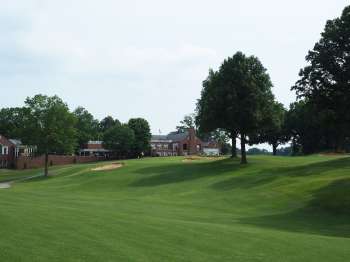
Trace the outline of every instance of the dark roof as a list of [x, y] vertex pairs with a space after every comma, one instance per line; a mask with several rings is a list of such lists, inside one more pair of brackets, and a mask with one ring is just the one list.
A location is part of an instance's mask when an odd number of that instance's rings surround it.
[[15, 145], [18, 146], [22, 145], [22, 144], [21, 140], [17, 139], [9, 139], [10, 142]]
[[174, 142], [182, 141], [182, 140], [186, 139], [189, 133], [187, 132], [189, 131], [187, 131], [180, 133], [176, 132], [172, 132], [167, 135], [152, 135], [151, 140], [172, 140]]
[[182, 133], [174, 133], [174, 132], [167, 135], [167, 138], [170, 140], [177, 142], [177, 141], [181, 141], [187, 138], [188, 135], [188, 131], [186, 131]]
[[168, 140], [166, 135], [152, 135], [151, 140]]

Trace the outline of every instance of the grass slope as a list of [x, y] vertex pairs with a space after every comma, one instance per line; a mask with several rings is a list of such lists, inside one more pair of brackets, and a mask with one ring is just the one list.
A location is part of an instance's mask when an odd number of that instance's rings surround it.
[[[95, 164], [55, 167], [52, 172], [57, 175], [47, 179], [40, 178], [14, 184], [13, 188], [0, 190], [0, 261], [197, 261], [350, 261], [350, 158], [316, 156], [288, 158], [282, 157], [259, 156], [250, 158], [248, 166], [240, 166], [237, 160], [199, 161], [183, 162], [181, 158], [157, 158], [125, 161], [124, 168], [108, 171], [90, 171]], [[41, 173], [37, 170], [0, 172], [0, 181], [13, 177], [21, 177], [26, 172], [32, 174]]]

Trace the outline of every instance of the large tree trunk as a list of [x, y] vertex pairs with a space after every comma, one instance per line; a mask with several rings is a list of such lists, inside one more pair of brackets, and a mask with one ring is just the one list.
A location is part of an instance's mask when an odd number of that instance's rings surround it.
[[237, 133], [233, 132], [231, 132], [232, 147], [231, 148], [231, 158], [237, 158], [237, 148], [236, 141]]
[[344, 144], [344, 137], [341, 135], [337, 135], [335, 139], [335, 145], [334, 149], [335, 153], [343, 153], [344, 149], [343, 151], [344, 146], [343, 148]]
[[246, 139], [244, 134], [241, 134], [241, 164], [247, 164], [246, 149]]
[[49, 156], [47, 152], [45, 154], [45, 161], [44, 176], [47, 177], [48, 175], [48, 158]]
[[297, 147], [296, 140], [293, 136], [292, 141], [292, 155], [295, 156], [296, 156], [298, 152], [297, 151]]
[[275, 143], [272, 144], [273, 150], [273, 156], [276, 156], [277, 154], [277, 144]]

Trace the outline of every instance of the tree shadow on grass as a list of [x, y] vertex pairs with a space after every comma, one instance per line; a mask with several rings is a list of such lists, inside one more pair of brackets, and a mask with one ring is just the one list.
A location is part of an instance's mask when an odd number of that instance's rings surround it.
[[30, 183], [35, 182], [46, 181], [55, 177], [50, 176], [38, 175], [38, 176], [27, 178], [19, 181], [19, 182], [24, 183]]
[[286, 167], [281, 167], [269, 168], [261, 170], [254, 172], [250, 172], [240, 176], [233, 177], [224, 181], [220, 181], [212, 185], [212, 188], [216, 190], [222, 190], [224, 191], [239, 188], [247, 189], [259, 186], [270, 183], [279, 178], [284, 177], [295, 178], [305, 176], [319, 175], [326, 172], [339, 169], [349, 169], [350, 173], [350, 158], [342, 158], [298, 166]]
[[239, 220], [241, 224], [246, 224], [286, 231], [339, 237], [350, 238], [350, 179], [344, 179], [335, 181], [327, 186], [313, 192], [312, 199], [305, 207], [289, 212], [280, 214], [265, 216], [243, 218]]
[[218, 176], [226, 173], [227, 172], [232, 172], [241, 168], [245, 168], [240, 165], [238, 160], [226, 159], [208, 162], [182, 163], [160, 165], [138, 169], [137, 173], [144, 175], [143, 177], [130, 184], [130, 186], [139, 187], [153, 186], [157, 186], [167, 184], [176, 183], [198, 179], [205, 177], [212, 176]]

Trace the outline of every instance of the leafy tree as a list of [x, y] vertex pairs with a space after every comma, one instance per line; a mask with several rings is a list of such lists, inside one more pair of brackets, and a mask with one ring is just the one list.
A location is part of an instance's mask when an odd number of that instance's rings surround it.
[[22, 138], [25, 134], [24, 130], [27, 116], [28, 116], [28, 112], [27, 112], [26, 108], [21, 107], [17, 107], [15, 108], [4, 108], [0, 110], [0, 134], [1, 134], [8, 138]]
[[[241, 142], [241, 164], [247, 163], [246, 154], [246, 144], [248, 141], [248, 135], [256, 133], [261, 128], [266, 110], [272, 103], [274, 98], [271, 90], [272, 84], [269, 76], [258, 58], [252, 56], [248, 57], [238, 51], [234, 56], [225, 60], [217, 73], [212, 73], [209, 77], [209, 89], [206, 83], [203, 85], [202, 96], [198, 103], [199, 119], [208, 112], [210, 116], [207, 121], [203, 122], [211, 128], [214, 126], [218, 128], [222, 128], [234, 134], [239, 134]], [[211, 124], [207, 122], [213, 121]]]
[[196, 114], [187, 114], [189, 115], [185, 115], [183, 120], [180, 121], [180, 125], [176, 127], [178, 133], [182, 133], [186, 131], [186, 130], [190, 128], [195, 128], [196, 130], [195, 115]]
[[225, 109], [224, 114], [225, 118], [231, 125], [231, 130], [237, 130], [240, 136], [241, 144], [241, 163], [247, 163], [246, 156], [246, 150], [247, 136], [251, 133], [255, 133], [260, 129], [264, 119], [266, 110], [271, 104], [274, 98], [271, 90], [272, 84], [269, 76], [258, 58], [253, 56], [247, 57], [242, 53], [238, 51], [232, 58], [228, 58], [221, 66], [219, 72], [222, 79], [222, 83], [220, 86], [222, 98], [224, 102]]
[[306, 59], [309, 65], [302, 69], [299, 74], [301, 78], [292, 89], [297, 91], [298, 98], [304, 98], [315, 107], [316, 114], [313, 118], [317, 117], [326, 121], [328, 126], [334, 127], [332, 135], [332, 148], [337, 151], [342, 150], [345, 140], [350, 134], [350, 109], [349, 105], [350, 97], [350, 5], [343, 10], [341, 17], [327, 21], [324, 31], [321, 35], [321, 39], [315, 45], [313, 49], [307, 54]]
[[125, 157], [129, 156], [132, 151], [135, 144], [135, 134], [133, 130], [127, 124], [126, 124], [119, 125], [115, 125], [110, 128], [104, 133], [103, 138], [103, 144], [105, 148], [114, 151], [117, 157]]
[[28, 117], [26, 127], [27, 136], [25, 139], [28, 144], [37, 145], [39, 153], [45, 153], [45, 176], [48, 176], [48, 157], [49, 153], [58, 153], [62, 154], [67, 153], [72, 153], [76, 145], [76, 128], [75, 130], [76, 118], [69, 110], [67, 105], [57, 96], [53, 96], [51, 97], [43, 95], [37, 95], [32, 98], [26, 98], [25, 105], [28, 111]]
[[232, 155], [232, 145], [231, 145], [228, 143], [230, 139], [230, 133], [223, 129], [218, 128], [213, 131], [204, 133], [200, 133], [200, 138], [204, 141], [214, 141], [218, 143], [220, 149], [220, 153], [225, 155], [229, 153], [230, 151]]
[[121, 122], [117, 119], [113, 119], [113, 117], [109, 116], [106, 117], [100, 121], [100, 129], [101, 133], [103, 133], [107, 131], [109, 129], [115, 126], [116, 125], [120, 126], [121, 124]]
[[271, 146], [272, 144], [273, 151], [273, 155], [277, 155], [277, 147], [282, 144], [288, 142], [290, 138], [286, 129], [285, 124], [285, 118], [286, 110], [283, 105], [283, 104], [276, 102], [274, 102], [272, 106], [271, 118], [271, 122], [268, 123], [268, 127], [265, 132], [266, 136], [266, 140]]
[[301, 144], [300, 140], [303, 135], [308, 123], [304, 123], [305, 121], [305, 101], [300, 101], [290, 104], [289, 110], [286, 112], [285, 121], [285, 126], [288, 133], [291, 138], [292, 144], [292, 155], [297, 155], [300, 153], [301, 149]]
[[135, 136], [135, 142], [133, 148], [134, 154], [135, 156], [139, 156], [143, 153], [148, 152], [150, 149], [150, 145], [151, 135], [149, 123], [145, 119], [141, 118], [133, 118], [129, 120], [128, 125], [134, 132]]
[[277, 149], [278, 145], [288, 142], [290, 138], [285, 126], [285, 117], [286, 111], [284, 107], [281, 103], [274, 101], [271, 106], [264, 108], [267, 110], [264, 115], [261, 127], [257, 133], [250, 135], [250, 144], [254, 144], [268, 142], [272, 147], [273, 151], [273, 155], [277, 155]]
[[330, 126], [326, 127], [327, 116], [325, 112], [321, 114], [319, 113], [313, 104], [306, 100], [301, 100], [291, 104], [289, 109], [286, 113], [285, 120], [285, 125], [286, 129], [290, 136], [292, 140], [292, 147], [293, 155], [304, 154], [309, 154], [324, 150], [330, 148], [332, 135], [331, 134], [335, 132], [334, 127]]
[[229, 135], [227, 131], [219, 128], [209, 133], [209, 139], [211, 139], [218, 142], [219, 143], [223, 144], [228, 142], [229, 140]]
[[95, 120], [92, 114], [88, 112], [85, 108], [81, 107], [77, 107], [79, 108], [76, 108], [74, 112], [73, 112], [77, 120], [75, 126], [77, 130], [77, 140], [80, 147], [81, 147], [85, 144], [90, 140], [94, 140], [98, 139], [99, 135], [99, 124], [98, 120]]

